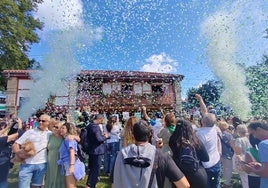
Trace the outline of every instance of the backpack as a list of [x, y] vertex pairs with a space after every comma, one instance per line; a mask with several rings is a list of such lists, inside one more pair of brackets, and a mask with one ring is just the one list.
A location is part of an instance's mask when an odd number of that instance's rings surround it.
[[[143, 157], [132, 157], [128, 158], [125, 158], [124, 160], [124, 164], [132, 165], [133, 166], [142, 168], [146, 168], [151, 165], [151, 160], [147, 158]], [[158, 168], [159, 154], [160, 151], [156, 149], [155, 154], [155, 156], [152, 170], [151, 172], [149, 181], [148, 188], [151, 188], [152, 186], [153, 181], [156, 174], [157, 168]]]
[[87, 133], [87, 131], [86, 127], [81, 129], [81, 132], [79, 136], [80, 136], [80, 141], [77, 145], [78, 150], [77, 153], [77, 157], [81, 160], [79, 161], [85, 162], [86, 162], [86, 161], [88, 157], [89, 145], [89, 141]]
[[179, 151], [179, 155], [177, 160], [178, 162], [178, 166], [183, 173], [187, 173], [187, 174], [191, 173], [195, 173], [199, 168], [199, 161], [197, 157], [195, 148], [187, 141], [188, 142], [183, 142], [181, 146]]
[[77, 156], [81, 162], [85, 163], [86, 162], [88, 157], [87, 153], [83, 151], [81, 144], [78, 143], [77, 146]]
[[87, 130], [88, 129], [84, 128], [82, 130], [81, 128], [80, 139], [80, 143], [79, 141], [80, 148], [82, 151], [88, 154], [89, 146], [89, 141], [88, 137]]
[[230, 147], [229, 141], [225, 134], [222, 135], [222, 138], [218, 133], [218, 137], [219, 137], [221, 141], [222, 151], [222, 155], [223, 157], [228, 159], [231, 160], [232, 160], [233, 154], [234, 156], [234, 151], [231, 146]]

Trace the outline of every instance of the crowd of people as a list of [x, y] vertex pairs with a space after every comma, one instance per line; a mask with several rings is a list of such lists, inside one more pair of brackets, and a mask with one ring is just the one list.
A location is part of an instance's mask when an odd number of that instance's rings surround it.
[[[37, 187], [58, 188], [62, 187], [73, 188], [79, 180], [85, 176], [84, 162], [87, 164], [87, 179], [85, 187], [95, 188], [98, 182], [101, 171], [109, 177], [113, 187], [150, 187], [169, 188], [176, 187], [207, 188], [232, 187], [231, 177], [233, 173], [239, 174], [243, 188], [268, 188], [268, 125], [266, 121], [260, 119], [243, 122], [237, 117], [222, 118], [216, 117], [214, 111], [207, 107], [200, 95], [196, 94], [196, 98], [201, 106], [186, 116], [176, 117], [174, 113], [161, 111], [148, 114], [145, 106], [140, 107], [142, 118], [131, 116], [121, 125], [117, 114], [105, 114], [97, 112], [91, 112], [89, 107], [76, 107], [72, 122], [65, 108], [61, 110], [56, 110], [50, 106], [47, 111], [39, 111], [27, 121], [23, 122], [13, 114], [0, 120], [0, 188], [8, 188], [8, 175], [13, 162], [20, 162], [18, 177], [18, 188]], [[78, 155], [82, 140], [81, 133], [85, 131], [88, 144], [85, 152], [88, 156], [86, 161], [80, 161]], [[182, 154], [187, 147], [198, 165], [187, 164], [187, 169], [182, 161]]]

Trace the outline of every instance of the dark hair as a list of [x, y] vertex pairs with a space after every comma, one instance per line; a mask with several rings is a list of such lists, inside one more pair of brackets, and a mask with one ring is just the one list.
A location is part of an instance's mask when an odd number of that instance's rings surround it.
[[182, 119], [179, 119], [176, 124], [176, 128], [174, 132], [171, 136], [169, 140], [169, 145], [173, 153], [179, 153], [180, 147], [182, 144], [184, 142], [188, 140], [191, 144], [192, 146], [196, 148], [200, 148], [199, 140], [196, 135], [194, 131], [190, 122]]
[[111, 132], [112, 129], [114, 124], [117, 122], [117, 117], [115, 116], [111, 116], [111, 118], [110, 116], [106, 125], [106, 128], [108, 132]]
[[268, 124], [260, 122], [261, 121], [255, 121], [257, 122], [253, 122], [249, 124], [248, 128], [255, 130], [259, 127], [260, 128], [265, 129], [263, 130], [268, 130]]
[[150, 127], [147, 121], [143, 120], [139, 120], [138, 122], [134, 124], [133, 129], [133, 134], [136, 141], [140, 141], [145, 142], [149, 141], [152, 136], [152, 132]]
[[243, 122], [237, 117], [235, 115], [232, 119], [232, 123], [235, 129], [236, 129], [237, 126]]
[[72, 135], [76, 135], [75, 125], [74, 124], [69, 122], [65, 122], [62, 126], [65, 126], [67, 130], [68, 133]]
[[253, 148], [257, 149], [257, 147], [261, 140], [260, 140], [256, 138], [251, 134], [249, 136], [249, 141], [251, 145]]

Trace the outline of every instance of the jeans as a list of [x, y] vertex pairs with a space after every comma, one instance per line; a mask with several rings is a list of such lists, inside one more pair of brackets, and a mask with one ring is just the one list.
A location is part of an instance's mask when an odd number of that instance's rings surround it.
[[36, 186], [42, 186], [43, 180], [46, 170], [46, 163], [42, 163], [40, 164], [21, 164], [19, 170], [19, 188], [30, 188], [31, 185]]
[[213, 166], [209, 168], [205, 168], [205, 169], [207, 173], [208, 182], [207, 184], [207, 188], [220, 188], [220, 183], [221, 169], [221, 165], [220, 160], [218, 163]]
[[112, 143], [107, 143], [106, 146], [107, 146], [106, 149], [104, 156], [104, 172], [107, 173], [111, 173], [112, 170], [115, 163], [115, 161], [117, 154], [119, 150], [120, 145], [119, 142], [110, 142]]
[[248, 175], [248, 182], [249, 188], [254, 188], [252, 187], [256, 188], [260, 188], [260, 177], [259, 177]]

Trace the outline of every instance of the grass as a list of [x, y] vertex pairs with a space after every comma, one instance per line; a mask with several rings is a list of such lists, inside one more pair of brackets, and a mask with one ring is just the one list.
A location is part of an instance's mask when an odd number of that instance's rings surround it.
[[[9, 188], [17, 188], [18, 176], [18, 170], [19, 164], [15, 164], [13, 168], [11, 169], [10, 170], [8, 181], [9, 183]], [[111, 188], [111, 184], [108, 176], [100, 176], [100, 180], [98, 183], [96, 187], [99, 188]], [[231, 183], [233, 188], [242, 188], [241, 182], [240, 179], [239, 174], [233, 174]], [[77, 183], [77, 188], [84, 188], [85, 184], [86, 184], [87, 176], [85, 178], [78, 182]]]
[[[9, 176], [8, 180], [9, 184], [8, 187], [11, 188], [17, 188], [18, 186], [18, 175], [19, 163], [15, 164], [13, 168], [9, 170]], [[100, 176], [100, 183], [99, 181], [96, 187], [99, 188], [111, 188], [111, 184], [108, 176]], [[77, 183], [77, 188], [84, 188], [86, 183], [87, 177], [86, 175], [86, 177], [78, 182]]]

